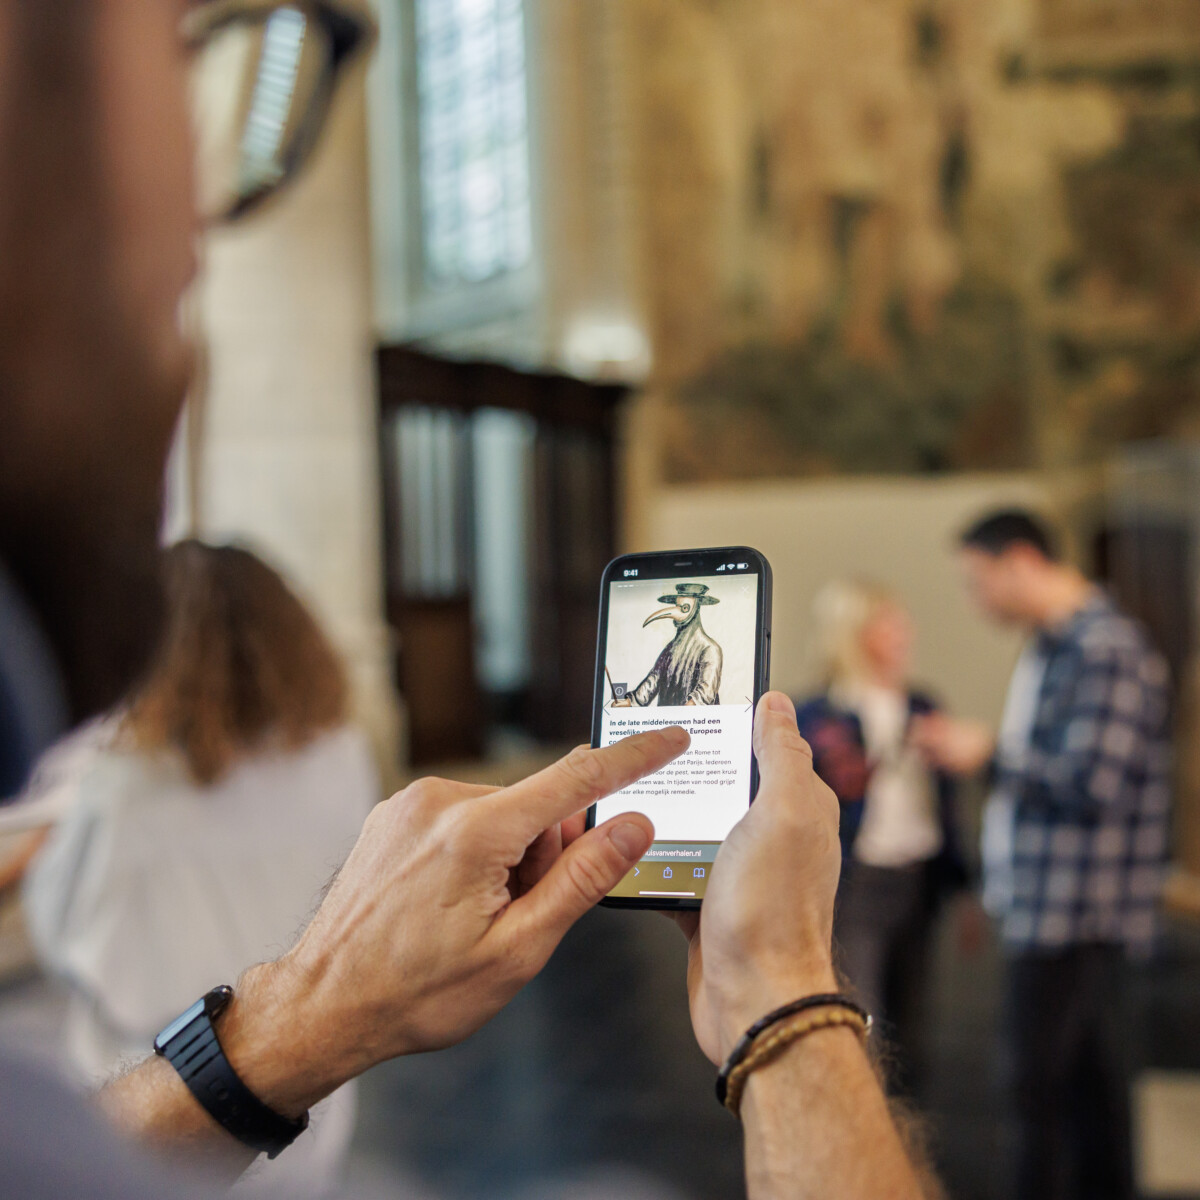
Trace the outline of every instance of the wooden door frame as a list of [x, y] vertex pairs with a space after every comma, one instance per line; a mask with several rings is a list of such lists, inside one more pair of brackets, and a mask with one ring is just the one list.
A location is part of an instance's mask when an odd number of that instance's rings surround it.
[[469, 414], [486, 407], [529, 414], [537, 422], [538, 430], [574, 430], [591, 435], [603, 452], [604, 500], [600, 514], [602, 543], [615, 553], [616, 529], [616, 440], [618, 407], [630, 391], [625, 385], [593, 383], [558, 373], [523, 371], [493, 362], [442, 358], [411, 344], [380, 344], [375, 351], [378, 395], [377, 432], [380, 459], [385, 608], [391, 624], [406, 602], [399, 573], [402, 551], [397, 502], [399, 487], [396, 464], [386, 441], [387, 420], [403, 408], [426, 407]]

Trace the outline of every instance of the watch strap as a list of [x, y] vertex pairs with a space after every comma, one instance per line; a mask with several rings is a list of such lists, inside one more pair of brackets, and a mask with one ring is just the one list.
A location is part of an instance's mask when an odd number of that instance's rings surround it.
[[194, 1006], [195, 1015], [178, 1029], [170, 1027], [155, 1045], [156, 1052], [169, 1061], [198, 1101], [215, 1121], [240, 1142], [272, 1159], [289, 1146], [308, 1126], [308, 1113], [295, 1121], [275, 1112], [256, 1097], [237, 1075], [222, 1050], [213, 1021], [228, 1002], [232, 992], [223, 988], [210, 993], [201, 1004]]

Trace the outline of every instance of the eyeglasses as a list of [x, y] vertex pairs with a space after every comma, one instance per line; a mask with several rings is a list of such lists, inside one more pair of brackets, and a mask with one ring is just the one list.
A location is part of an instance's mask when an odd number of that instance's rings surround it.
[[213, 222], [230, 222], [253, 210], [295, 178], [310, 157], [326, 121], [334, 94], [349, 65], [373, 44], [377, 28], [367, 11], [352, 0], [212, 0], [192, 6], [184, 20], [183, 34], [193, 54], [191, 88], [196, 131], [200, 213]]

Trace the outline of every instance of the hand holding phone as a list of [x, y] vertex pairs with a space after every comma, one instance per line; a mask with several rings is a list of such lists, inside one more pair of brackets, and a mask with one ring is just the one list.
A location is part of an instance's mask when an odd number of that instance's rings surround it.
[[770, 692], [758, 704], [754, 729], [755, 756], [761, 765], [761, 788], [752, 809], [732, 830], [715, 870], [704, 913], [684, 912], [674, 917], [690, 943], [688, 985], [691, 1013], [699, 1046], [714, 1063], [721, 1063], [747, 1028], [766, 1013], [801, 997], [840, 990], [832, 963], [832, 921], [841, 861], [838, 833], [839, 804], [832, 790], [815, 774], [811, 752], [798, 731], [793, 703], [782, 693]]
[[772, 572], [763, 555], [745, 546], [622, 556], [608, 565], [602, 579], [592, 738], [593, 747], [605, 746], [633, 733], [679, 724], [692, 736], [689, 751], [664, 769], [594, 805], [588, 821], [598, 823], [622, 811], [641, 811], [654, 822], [657, 840], [605, 900], [611, 906], [666, 909], [699, 908], [713, 863], [724, 838], [746, 811], [758, 786], [751, 741], [754, 705], [768, 685]]

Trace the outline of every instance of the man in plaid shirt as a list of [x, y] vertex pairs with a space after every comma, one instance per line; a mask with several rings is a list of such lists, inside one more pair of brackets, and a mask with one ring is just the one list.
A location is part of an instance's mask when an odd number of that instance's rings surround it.
[[991, 619], [1024, 627], [1032, 635], [1014, 673], [999, 735], [939, 716], [923, 723], [914, 736], [937, 764], [963, 773], [993, 762], [996, 785], [984, 821], [984, 902], [1000, 921], [1007, 962], [1007, 1004], [1020, 1134], [1015, 1193], [1024, 1200], [1133, 1196], [1127, 1082], [1121, 1050], [1125, 1036], [1121, 1006], [1126, 959], [1147, 955], [1153, 943], [1168, 850], [1171, 763], [1169, 678], [1165, 662], [1151, 647], [1143, 630], [1072, 566], [1060, 561], [1046, 527], [1028, 513], [1011, 511], [991, 515], [963, 534], [961, 556], [973, 596]]

